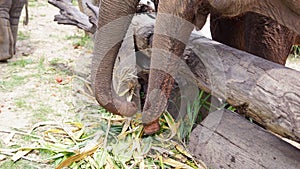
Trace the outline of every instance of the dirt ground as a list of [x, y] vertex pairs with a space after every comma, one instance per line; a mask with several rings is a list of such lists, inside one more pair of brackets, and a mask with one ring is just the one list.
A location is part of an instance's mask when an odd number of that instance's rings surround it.
[[[92, 47], [82, 47], [81, 43], [90, 43], [90, 40], [82, 39], [84, 32], [72, 26], [59, 25], [53, 21], [55, 15], [60, 11], [45, 1], [47, 0], [37, 0], [34, 3], [29, 1], [29, 26], [20, 25], [19, 30], [19, 40], [17, 44], [17, 54], [10, 60], [6, 63], [0, 63], [0, 148], [15, 143], [6, 141], [10, 134], [6, 131], [10, 131], [12, 128], [24, 131], [29, 129], [36, 123], [42, 121], [54, 121], [61, 122], [73, 119], [81, 119], [86, 117], [87, 112], [90, 113], [97, 110], [99, 106], [93, 98], [87, 95], [88, 91], [83, 89], [86, 82], [90, 58], [92, 54]], [[288, 60], [288, 66], [300, 70], [300, 64], [299, 60]], [[0, 158], [0, 168], [4, 168], [6, 161]], [[61, 83], [57, 82], [59, 77], [63, 78]], [[40, 168], [40, 166], [36, 166], [32, 168]]]
[[[6, 132], [15, 129], [23, 131], [27, 131], [36, 123], [43, 121], [54, 121], [61, 122], [83, 118], [87, 109], [94, 106], [95, 112], [99, 107], [95, 100], [86, 94], [83, 86], [88, 83], [85, 80], [87, 75], [92, 49], [91, 39], [83, 39], [84, 32], [72, 26], [59, 25], [53, 21], [55, 15], [59, 13], [59, 10], [51, 5], [45, 0], [29, 1], [29, 25], [25, 26], [20, 23], [19, 30], [19, 39], [17, 45], [17, 54], [6, 63], [0, 63], [0, 148], [12, 145], [17, 143], [12, 140], [9, 142], [5, 141], [11, 133]], [[0, 168], [7, 168], [5, 157], [3, 161], [0, 156]], [[89, 48], [82, 47], [82, 43], [91, 43]], [[62, 78], [62, 83], [57, 82], [57, 78]], [[23, 145], [31, 144], [24, 142]], [[35, 168], [43, 168], [41, 167], [32, 167]], [[24, 17], [24, 9], [22, 14]]]
[[[33, 120], [41, 109], [48, 112], [43, 118], [50, 120], [59, 120], [67, 118], [74, 115], [69, 114], [71, 110], [77, 107], [77, 98], [73, 96], [76, 91], [76, 82], [79, 79], [75, 77], [74, 72], [80, 73], [82, 65], [77, 64], [80, 63], [86, 64], [84, 58], [91, 56], [92, 50], [79, 46], [79, 49], [74, 49], [76, 41], [80, 41], [84, 33], [74, 27], [56, 24], [53, 20], [55, 14], [58, 14], [58, 10], [54, 7], [50, 5], [45, 1], [39, 1], [29, 6], [30, 21], [28, 26], [20, 25], [19, 32], [19, 40], [17, 44], [17, 54], [7, 63], [1, 63], [1, 69], [0, 74], [2, 82], [0, 85], [0, 104], [1, 106], [0, 121], [1, 126], [9, 127], [24, 128], [28, 127], [32, 124]], [[55, 79], [61, 77], [63, 81], [59, 84]]]

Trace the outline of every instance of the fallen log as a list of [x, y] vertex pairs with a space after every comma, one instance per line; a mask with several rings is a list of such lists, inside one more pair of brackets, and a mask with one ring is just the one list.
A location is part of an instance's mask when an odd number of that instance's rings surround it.
[[80, 29], [87, 31], [85, 32], [95, 33], [97, 26], [97, 18], [96, 18], [98, 7], [94, 7], [91, 3], [86, 3], [87, 7], [85, 8], [89, 8], [91, 12], [92, 12], [96, 15], [91, 16], [87, 16], [87, 15], [79, 11], [78, 7], [73, 6], [70, 0], [48, 0], [48, 4], [49, 3], [56, 7], [60, 9], [60, 14], [56, 15], [55, 16], [54, 21], [57, 21], [59, 25], [60, 24], [71, 25], [76, 26]]
[[85, 14], [90, 17], [91, 16], [95, 18], [98, 18], [99, 10], [98, 5], [99, 7], [99, 1], [97, 0], [78, 0], [78, 4], [80, 11], [84, 13]]
[[[193, 77], [201, 89], [225, 100], [237, 109], [237, 112], [251, 118], [255, 121], [269, 130], [282, 136], [300, 142], [300, 72], [266, 60], [245, 52], [241, 51], [235, 49], [219, 43], [192, 33], [184, 55], [184, 59], [189, 68], [194, 75]], [[135, 38], [137, 49], [141, 51], [148, 51], [144, 54], [149, 56], [150, 43], [152, 38], [153, 26], [137, 28]]]
[[[193, 77], [197, 84], [201, 89], [225, 100], [237, 109], [237, 112], [251, 118], [269, 130], [282, 136], [300, 142], [300, 72], [288, 68], [271, 62], [248, 53], [234, 49], [225, 45], [209, 40], [198, 35], [192, 34], [184, 56], [185, 62], [194, 76]], [[153, 31], [153, 26], [141, 27], [145, 24], [135, 24], [135, 41], [136, 49], [145, 54], [137, 56], [137, 64], [145, 69], [149, 68], [149, 58], [151, 50], [151, 42]], [[153, 19], [145, 15], [141, 22], [148, 22], [153, 24]], [[76, 22], [82, 22], [77, 18], [81, 18], [83, 23], [88, 22], [87, 17], [77, 17]], [[56, 6], [61, 9], [63, 6]], [[56, 0], [60, 2], [65, 0]], [[63, 15], [67, 12], [61, 12]], [[143, 58], [138, 57], [143, 56]]]
[[265, 130], [234, 113], [227, 110], [219, 110], [208, 115], [206, 119], [192, 131], [189, 144], [189, 149], [194, 156], [204, 162], [208, 168], [237, 168], [250, 169], [254, 168], [256, 169], [265, 168], [280, 169], [284, 168], [293, 169], [298, 169], [300, 165], [300, 150], [275, 136], [269, 133]]

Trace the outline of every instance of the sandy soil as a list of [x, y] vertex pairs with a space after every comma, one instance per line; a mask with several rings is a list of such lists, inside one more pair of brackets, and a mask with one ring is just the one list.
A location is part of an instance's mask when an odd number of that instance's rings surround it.
[[[90, 70], [86, 70], [90, 62], [87, 58], [91, 57], [92, 50], [80, 46], [74, 50], [74, 43], [82, 41], [81, 37], [84, 35], [84, 32], [72, 26], [59, 25], [53, 21], [55, 15], [59, 13], [58, 9], [49, 4], [44, 0], [29, 1], [29, 26], [20, 25], [19, 30], [19, 40], [17, 44], [17, 54], [10, 60], [6, 63], [0, 63], [0, 148], [15, 144], [22, 145], [30, 144], [30, 142], [19, 143], [20, 140], [11, 139], [8, 143], [6, 140], [10, 135], [9, 130], [14, 129], [27, 131], [36, 123], [43, 121], [55, 121], [60, 122], [83, 118], [86, 109], [90, 106], [96, 106], [96, 109], [100, 108], [93, 98], [79, 93], [84, 93], [83, 87], [85, 83], [86, 74]], [[0, 158], [0, 169], [6, 161]], [[55, 80], [60, 76], [63, 80], [60, 84]], [[22, 15], [24, 16], [24, 10]]]
[[[0, 96], [1, 113], [0, 114], [0, 125], [7, 127], [25, 128], [31, 126], [34, 116], [34, 112], [40, 109], [46, 109], [53, 112], [46, 118], [49, 120], [57, 119], [57, 114], [62, 118], [67, 118], [69, 111], [75, 107], [73, 92], [74, 94], [74, 78], [72, 75], [77, 66], [77, 62], [81, 62], [82, 57], [89, 57], [92, 52], [85, 49], [73, 49], [74, 38], [84, 36], [83, 32], [71, 26], [57, 25], [53, 20], [55, 14], [58, 14], [58, 10], [44, 1], [39, 1], [32, 4], [34, 7], [29, 7], [30, 21], [28, 26], [20, 25], [19, 32], [29, 37], [24, 40], [19, 40], [17, 46], [17, 55], [7, 63], [2, 63], [0, 66], [1, 70], [0, 75], [5, 81], [11, 80], [12, 76], [26, 77], [22, 83], [6, 91], [3, 85]], [[55, 78], [62, 77], [65, 83], [69, 80], [68, 84], [62, 85], [57, 83]], [[52, 64], [58, 61], [58, 69], [66, 69], [65, 72], [56, 71]], [[28, 109], [23, 106], [17, 105], [16, 100], [20, 100], [24, 104], [32, 108]], [[31, 62], [24, 66], [12, 65], [24, 61]], [[36, 68], [40, 66], [43, 71]]]

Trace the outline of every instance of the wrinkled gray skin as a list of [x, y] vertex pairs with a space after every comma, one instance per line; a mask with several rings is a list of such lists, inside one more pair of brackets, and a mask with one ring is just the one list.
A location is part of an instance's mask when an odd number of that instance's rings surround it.
[[297, 34], [286, 27], [277, 23], [277, 22], [268, 17], [256, 13], [248, 12], [244, 14], [236, 17], [223, 17], [218, 14], [211, 13], [210, 18], [210, 26], [211, 30], [212, 38], [217, 41], [227, 45], [250, 53], [268, 60], [280, 64], [285, 65], [286, 61], [291, 49], [292, 45], [296, 44], [296, 40]]
[[[182, 57], [185, 45], [188, 41], [190, 34], [195, 26], [201, 29], [205, 23], [207, 16], [210, 12], [217, 12], [224, 16], [233, 17], [249, 11], [255, 12], [269, 17], [299, 34], [300, 34], [300, 12], [300, 1], [290, 0], [190, 0], [164, 0], [159, 3], [153, 42], [153, 49], [158, 49], [166, 52], [160, 52], [156, 50], [152, 51], [148, 90], [146, 100], [142, 114], [142, 120], [145, 126], [144, 131], [147, 135], [157, 132], [159, 128], [158, 118], [166, 108], [167, 103], [174, 81], [171, 75], [176, 70], [172, 70], [175, 63], [173, 58]], [[128, 17], [116, 25], [110, 27], [105, 25], [123, 16], [127, 16], [135, 12], [139, 0], [106, 0], [102, 0], [99, 13], [98, 30], [96, 34], [95, 43], [94, 56], [92, 68], [92, 77], [94, 89], [97, 101], [105, 108], [112, 113], [127, 116], [131, 116], [138, 111], [135, 103], [128, 102], [115, 94], [111, 86], [113, 67], [116, 57], [122, 41], [132, 17]]]
[[18, 26], [19, 20], [23, 6], [27, 3], [27, 0], [1, 0], [0, 3], [0, 61], [6, 60], [12, 57], [15, 53], [15, 49], [17, 38]]

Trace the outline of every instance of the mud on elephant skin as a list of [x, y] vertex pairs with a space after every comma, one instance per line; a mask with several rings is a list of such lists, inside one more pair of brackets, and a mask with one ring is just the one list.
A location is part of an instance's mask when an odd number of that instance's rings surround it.
[[[15, 54], [16, 50], [16, 46], [18, 27], [19, 21], [23, 7], [24, 5], [28, 3], [27, 0], [1, 0], [0, 3], [0, 61], [6, 60], [10, 58]], [[26, 18], [25, 24], [27, 24], [28, 18], [28, 14]]]
[[[172, 74], [175, 70], [174, 68], [174, 58], [178, 58], [182, 57], [185, 46], [191, 33], [195, 26], [201, 29], [205, 23], [208, 14], [214, 12], [219, 13], [223, 16], [234, 17], [249, 11], [255, 12], [269, 17], [299, 34], [300, 34], [300, 25], [299, 20], [300, 12], [298, 13], [297, 7], [300, 6], [300, 1], [286, 0], [273, 0], [259, 1], [247, 0], [243, 1], [237, 0], [180, 0], [176, 1], [172, 0], [164, 0], [159, 3], [153, 42], [153, 51], [151, 55], [151, 63], [149, 83], [146, 100], [142, 113], [142, 120], [144, 124], [146, 134], [151, 134], [157, 132], [159, 128], [158, 118], [165, 109], [174, 81]], [[129, 1], [114, 0], [106, 1], [102, 0], [98, 21], [98, 30], [95, 38], [94, 55], [92, 67], [92, 82], [96, 98], [100, 105], [112, 113], [127, 116], [131, 116], [138, 111], [135, 103], [127, 101], [116, 95], [112, 88], [112, 78], [113, 66], [119, 49], [127, 30], [133, 15], [136, 10], [139, 0], [127, 0]]]

